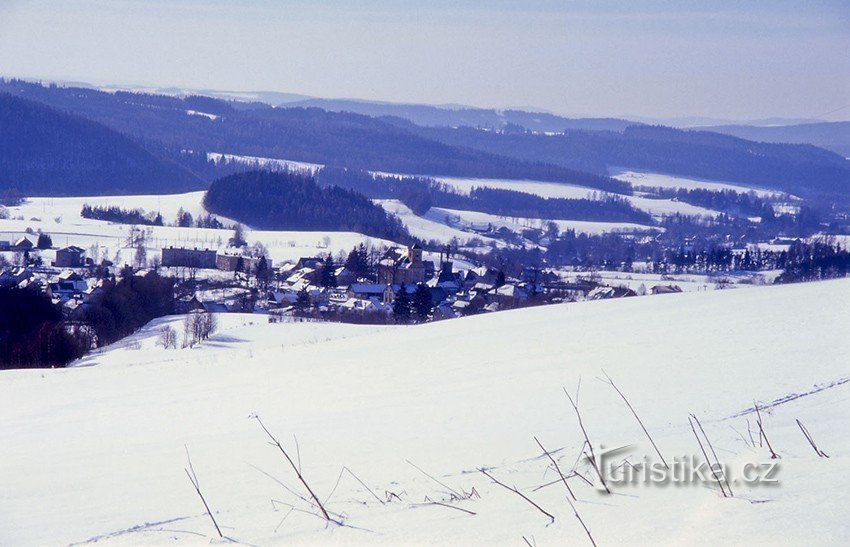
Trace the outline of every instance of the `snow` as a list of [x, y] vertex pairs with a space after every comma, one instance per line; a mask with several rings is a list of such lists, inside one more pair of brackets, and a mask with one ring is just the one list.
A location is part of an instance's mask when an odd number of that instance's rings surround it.
[[474, 187], [482, 187], [518, 191], [536, 195], [546, 198], [577, 199], [604, 199], [610, 196], [617, 196], [627, 200], [636, 208], [647, 212], [657, 217], [679, 213], [683, 215], [698, 216], [717, 216], [719, 212], [681, 202], [665, 199], [654, 199], [638, 196], [628, 196], [604, 192], [585, 187], [562, 183], [523, 180], [483, 179], [456, 178], [439, 176], [434, 178], [466, 193], [470, 192]]
[[323, 165], [314, 163], [272, 158], [251, 156], [229, 154], [217, 153], [207, 153], [207, 159], [218, 163], [223, 158], [228, 161], [260, 167], [271, 167], [301, 171], [305, 171], [314, 174], [323, 167]]
[[[683, 215], [716, 217], [720, 212], [668, 199], [654, 199], [638, 196], [621, 196], [574, 184], [528, 180], [473, 178], [449, 177], [437, 175], [419, 175], [429, 177], [453, 187], [459, 192], [468, 194], [475, 187], [511, 190], [532, 194], [546, 198], [581, 199], [603, 199], [612, 195], [623, 197], [636, 208], [647, 212], [656, 217], [678, 213]], [[216, 153], [209, 153], [208, 157], [216, 162], [222, 157], [248, 164], [269, 165], [313, 172], [317, 171], [322, 165], [288, 160]], [[374, 171], [373, 174], [398, 177], [411, 176], [397, 173]]]
[[384, 199], [386, 200], [372, 200], [382, 206], [386, 211], [399, 217], [412, 235], [427, 241], [433, 239], [442, 242], [447, 242], [454, 238], [462, 242], [466, 242], [472, 238], [477, 237], [487, 243], [494, 243], [499, 246], [504, 246], [503, 242], [449, 226], [446, 224], [445, 214], [435, 214], [433, 208], [423, 216], [418, 216], [398, 200]]
[[[550, 220], [545, 219], [518, 217], [507, 217], [474, 211], [468, 211], [435, 207], [426, 212], [425, 218], [446, 222], [446, 216], [459, 218], [462, 223], [476, 226], [492, 224], [495, 229], [504, 226], [518, 233], [527, 228], [533, 228], [544, 229]], [[578, 233], [597, 234], [609, 232], [625, 232], [646, 231], [654, 228], [642, 224], [622, 222], [604, 222], [569, 220], [551, 220], [558, 226], [560, 231], [572, 229]]]
[[191, 115], [205, 117], [211, 120], [215, 120], [219, 118], [219, 116], [213, 114], [201, 112], [193, 110], [188, 110], [186, 111], [187, 115]]
[[[131, 262], [136, 249], [126, 245], [132, 226], [80, 217], [82, 206], [87, 203], [93, 206], [116, 206], [124, 208], [140, 208], [147, 212], [159, 211], [166, 222], [174, 222], [179, 209], [183, 208], [196, 218], [205, 213], [202, 203], [204, 191], [180, 194], [160, 195], [49, 198], [30, 198], [20, 206], [8, 208], [10, 219], [0, 219], [0, 239], [15, 240], [29, 230], [35, 232], [40, 229], [51, 236], [54, 247], [76, 245], [86, 250], [90, 258], [93, 245], [111, 261], [120, 250], [122, 262]], [[262, 243], [275, 263], [286, 260], [296, 260], [302, 256], [314, 256], [318, 253], [349, 251], [361, 242], [369, 242], [375, 245], [394, 245], [389, 241], [353, 232], [276, 231], [246, 230], [246, 238], [249, 244]], [[149, 260], [165, 246], [217, 249], [225, 245], [233, 233], [231, 229], [214, 229], [168, 226], [142, 226], [151, 232], [146, 243]], [[232, 220], [220, 218], [225, 225], [233, 224]], [[46, 251], [45, 256], [50, 259], [53, 251]], [[34, 243], [36, 235], [28, 235]]]
[[[847, 544], [850, 539], [845, 472], [850, 470], [850, 438], [844, 433], [850, 416], [848, 279], [730, 291], [699, 292], [539, 307], [408, 327], [374, 327], [331, 324], [264, 324], [253, 316], [222, 316], [222, 330], [195, 350], [152, 349], [152, 339], [163, 320], [72, 369], [0, 371], [0, 512], [5, 518], [0, 534], [3, 544], [66, 544], [98, 540], [109, 544], [220, 543], [185, 473], [187, 449], [203, 492], [226, 536], [249, 544], [525, 544], [590, 544], [566, 501], [566, 493], [533, 440], [535, 434], [568, 471], [583, 447], [580, 429], [561, 388], [574, 392], [582, 379], [578, 406], [595, 447], [633, 444], [635, 457], [654, 454], [637, 423], [612, 388], [597, 379], [605, 369], [627, 396], [665, 456], [700, 454], [687, 420], [689, 411], [698, 415], [721, 461], [736, 468], [745, 461], [771, 462], [766, 448], [747, 446], [747, 423], [755, 427], [753, 414], [739, 414], [760, 400], [765, 430], [781, 458], [777, 486], [733, 484], [734, 497], [726, 499], [709, 486], [621, 486], [608, 496], [574, 478], [575, 504], [598, 544]], [[271, 446], [252, 414], [257, 414], [299, 463], [304, 476], [332, 512], [343, 514], [346, 526], [325, 525], [295, 493], [307, 495], [276, 447]], [[497, 486], [476, 470], [482, 466], [556, 516], [554, 523], [514, 493]], [[794, 421], [799, 418], [830, 458], [818, 458]], [[344, 465], [384, 501], [388, 490], [401, 497], [383, 505], [347, 473], [337, 480]], [[474, 489], [481, 496], [453, 503], [449, 490], [467, 494]], [[424, 503], [426, 496], [475, 513]], [[577, 469], [592, 479], [586, 463]]]
[[670, 189], [684, 189], [688, 190], [701, 189], [716, 191], [730, 190], [741, 193], [755, 192], [759, 197], [769, 198], [784, 195], [781, 192], [763, 189], [744, 184], [738, 184], [702, 179], [690, 178], [659, 173], [631, 170], [619, 168], [615, 168], [610, 170], [612, 177], [629, 183], [633, 186], [659, 187]]

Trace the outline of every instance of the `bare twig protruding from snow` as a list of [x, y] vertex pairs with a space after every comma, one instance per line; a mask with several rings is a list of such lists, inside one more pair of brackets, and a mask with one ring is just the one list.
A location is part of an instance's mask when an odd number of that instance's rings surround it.
[[543, 509], [536, 503], [522, 493], [515, 487], [509, 486], [501, 482], [490, 474], [482, 467], [478, 470], [498, 485], [518, 495], [550, 519], [550, 523], [555, 521], [555, 517], [550, 513]]
[[370, 493], [377, 501], [383, 505], [386, 503], [368, 486], [352, 471], [347, 467], [343, 467], [343, 471], [348, 473]]
[[258, 415], [253, 416], [271, 440], [271, 444], [277, 447], [291, 466], [297, 477], [309, 494], [321, 512], [325, 520], [329, 522], [340, 523], [331, 518], [322, 503], [306, 481], [299, 468], [279, 442], [263, 423]]
[[758, 404], [754, 402], [754, 406], [757, 416], [757, 423], [759, 430], [760, 434], [760, 438], [763, 438], [768, 447], [771, 454], [771, 459], [777, 459], [781, 457], [774, 451], [764, 429]]
[[425, 506], [431, 506], [435, 505], [457, 510], [473, 516], [478, 514], [474, 512], [460, 507], [438, 501], [431, 500], [425, 503], [415, 504], [411, 505], [414, 507]]
[[584, 424], [577, 404], [578, 398], [578, 389], [581, 387], [579, 382], [579, 388], [577, 388], [576, 399], [574, 400], [567, 391], [566, 388], [563, 388], [565, 394], [573, 407], [577, 417], [579, 425], [584, 437], [586, 445], [589, 449], [590, 453], [588, 456], [591, 464], [600, 480], [602, 485], [607, 493], [612, 493], [599, 467], [593, 447]]
[[446, 488], [449, 492], [453, 494], [459, 499], [463, 499], [463, 496], [453, 489], [444, 483], [437, 479], [432, 475], [426, 472], [415, 464], [409, 460], [404, 460], [409, 464], [426, 476], [444, 488]]
[[[692, 415], [694, 420], [699, 428], [708, 445], [711, 452], [718, 467], [718, 468], [722, 468], [716, 453], [710, 440], [704, 430], [698, 418], [694, 415]], [[727, 478], [724, 472], [721, 476], [726, 484], [726, 487], [728, 491], [730, 496], [732, 496], [732, 491]]]
[[208, 504], [201, 491], [198, 479], [194, 469], [189, 455], [188, 448], [186, 448], [186, 452], [188, 464], [188, 468], [183, 468], [187, 475], [195, 490], [199, 496], [220, 538], [224, 537], [212, 513]]
[[828, 458], [830, 457], [817, 446], [807, 428], [803, 425], [799, 419], [796, 419], [796, 422], [808, 442], [819, 457]]
[[547, 451], [537, 437], [535, 435], [534, 439], [537, 444], [551, 462], [552, 463], [562, 482], [566, 488], [573, 500], [577, 499], [567, 481], [567, 479], [561, 471], [560, 467], [557, 462], [551, 454], [551, 453]]
[[[690, 426], [700, 448], [702, 453], [712, 472], [712, 474], [720, 489], [723, 496], [728, 497], [732, 496], [731, 489], [728, 494], [720, 478], [717, 473], [717, 469], [708, 456], [708, 455], [702, 441], [699, 436], [694, 425], [694, 421], [698, 421], [692, 413], [688, 418]], [[718, 467], [720, 462], [716, 462]], [[705, 436], [704, 430], [702, 435]], [[707, 436], [705, 441], [708, 442]], [[701, 424], [700, 429], [702, 430]]]
[[538, 445], [548, 457], [555, 467], [570, 495], [574, 499], [566, 498], [573, 511], [574, 515], [581, 525], [593, 546], [596, 547], [596, 544], [592, 536], [590, 531], [579, 514], [575, 505], [572, 501], [576, 499], [572, 491], [567, 482], [566, 478], [561, 471], [557, 463], [550, 453], [545, 449], [540, 441], [535, 436], [534, 439]]
[[669, 470], [669, 466], [664, 458], [655, 442], [641, 420], [636, 411], [623, 393], [615, 384], [609, 375], [604, 370], [602, 371], [606, 378], [608, 383], [617, 393], [622, 399], [635, 418], [644, 433], [649, 440], [665, 467]]

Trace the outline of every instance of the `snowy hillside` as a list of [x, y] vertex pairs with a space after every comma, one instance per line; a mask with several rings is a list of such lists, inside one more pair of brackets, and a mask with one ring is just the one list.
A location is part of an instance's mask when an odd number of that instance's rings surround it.
[[[180, 208], [197, 217], [207, 213], [202, 205], [204, 192], [191, 192], [182, 194], [160, 195], [71, 197], [56, 198], [42, 197], [28, 198], [22, 205], [8, 208], [10, 219], [0, 219], [0, 239], [13, 241], [26, 234], [35, 243], [35, 232], [40, 230], [51, 235], [54, 245], [58, 247], [76, 245], [86, 250], [90, 257], [103, 257], [113, 260], [120, 251], [118, 263], [131, 261], [135, 250], [127, 241], [133, 226], [85, 218], [80, 215], [83, 204], [104, 207], [138, 208], [146, 212], [160, 212], [167, 222], [173, 222]], [[328, 252], [335, 254], [341, 251], [347, 252], [361, 242], [370, 241], [377, 245], [393, 243], [352, 232], [274, 231], [248, 230], [247, 237], [249, 244], [260, 242], [268, 249], [270, 257], [277, 262]], [[167, 226], [144, 226], [150, 233], [145, 243], [149, 259], [159, 254], [161, 249], [168, 246], [218, 249], [224, 245], [233, 234], [233, 229], [219, 229]], [[53, 251], [46, 251], [45, 256], [51, 261]], [[232, 224], [231, 220], [221, 217], [224, 224]]]
[[[203, 494], [224, 536], [244, 544], [442, 544], [591, 545], [568, 500], [568, 492], [534, 439], [535, 435], [567, 475], [574, 469], [588, 480], [570, 477], [576, 510], [597, 544], [846, 544], [850, 539], [846, 510], [849, 499], [844, 472], [849, 470], [850, 364], [850, 279], [745, 290], [690, 293], [549, 306], [408, 327], [363, 327], [333, 324], [263, 324], [257, 316], [223, 316], [219, 333], [196, 349], [168, 350], [153, 347], [159, 323], [70, 369], [0, 372], [0, 544], [222, 543], [186, 473], [188, 451]], [[578, 394], [578, 407], [594, 449], [631, 445], [629, 461], [658, 457], [631, 413], [612, 387], [600, 380], [604, 370], [627, 396], [665, 458], [702, 454], [687, 420], [692, 411], [700, 420], [719, 460], [736, 472], [746, 462], [772, 463], [766, 443], [760, 443], [752, 401], [759, 401], [765, 433], [779, 458], [778, 485], [731, 483], [733, 497], [725, 498], [714, 484], [612, 486], [613, 494], [603, 494], [588, 462], [577, 462], [584, 444], [581, 429], [562, 388]], [[338, 525], [326, 523], [292, 468], [251, 416], [256, 414], [281, 443]], [[799, 419], [828, 458], [817, 456], [794, 420]], [[492, 482], [480, 469], [528, 498]]]

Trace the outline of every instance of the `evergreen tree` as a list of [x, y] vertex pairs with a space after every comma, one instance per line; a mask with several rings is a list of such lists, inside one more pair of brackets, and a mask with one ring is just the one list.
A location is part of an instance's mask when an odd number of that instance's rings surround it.
[[328, 256], [325, 260], [321, 271], [320, 286], [330, 288], [337, 287], [337, 281], [335, 273], [336, 266], [331, 256]]
[[403, 283], [395, 297], [393, 304], [393, 313], [396, 319], [396, 322], [405, 323], [409, 321], [411, 313], [412, 303], [410, 297], [404, 284]]
[[302, 288], [297, 294], [297, 297], [294, 306], [298, 314], [305, 314], [309, 310], [311, 306], [311, 302], [309, 294], [306, 289]]
[[261, 256], [257, 262], [255, 273], [257, 279], [259, 284], [264, 287], [268, 284], [269, 277], [271, 272], [266, 259], [265, 256]]
[[52, 247], [52, 240], [50, 236], [41, 232], [38, 237], [37, 244], [37, 249], [48, 249]]
[[193, 219], [192, 215], [181, 207], [178, 211], [177, 218], [177, 226], [182, 227], [191, 227], [193, 224]]
[[429, 318], [433, 309], [433, 303], [430, 290], [424, 283], [419, 283], [413, 295], [412, 303], [412, 307], [421, 323], [425, 321]]
[[360, 242], [359, 246], [353, 248], [348, 255], [345, 264], [346, 269], [350, 271], [356, 278], [363, 278], [368, 277], [369, 272], [368, 257], [367, 251], [364, 244]]

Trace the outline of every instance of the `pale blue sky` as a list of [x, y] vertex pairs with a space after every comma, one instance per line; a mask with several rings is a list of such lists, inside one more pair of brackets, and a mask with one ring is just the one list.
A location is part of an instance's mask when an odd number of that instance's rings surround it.
[[108, 83], [241, 90], [270, 90], [326, 97], [348, 97], [401, 102], [458, 103], [487, 107], [532, 106], [570, 115], [706, 116], [741, 119], [781, 116], [850, 119], [850, 2], [843, 0], [736, 2], [716, 0], [673, 1], [539, 0], [512, 2], [501, 0], [370, 1], [172, 0], [1, 0], [0, 5], [0, 75]]

